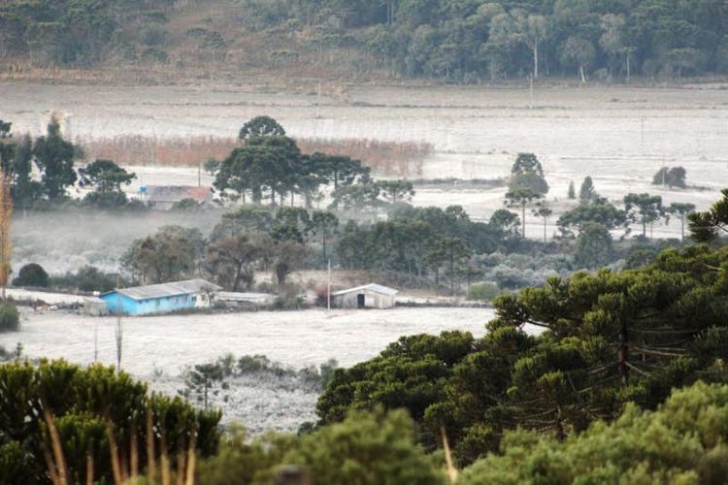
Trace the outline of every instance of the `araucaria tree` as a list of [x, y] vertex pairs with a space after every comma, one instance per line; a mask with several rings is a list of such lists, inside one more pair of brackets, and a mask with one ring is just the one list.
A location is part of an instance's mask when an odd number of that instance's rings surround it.
[[681, 241], [684, 241], [685, 237], [685, 225], [686, 217], [696, 209], [695, 205], [691, 203], [671, 203], [671, 205], [667, 208], [667, 212], [671, 214], [675, 215], [679, 218], [681, 226]]
[[525, 189], [541, 196], [547, 194], [549, 190], [549, 186], [545, 179], [542, 166], [536, 155], [529, 153], [519, 153], [512, 167], [511, 176], [509, 183], [509, 191], [514, 192]]
[[129, 185], [136, 175], [128, 172], [110, 160], [98, 159], [89, 164], [84, 169], [79, 169], [79, 173], [94, 187], [94, 191], [86, 195], [84, 199], [85, 202], [102, 207], [112, 207], [123, 206], [127, 201], [126, 195], [122, 189], [122, 185]]
[[510, 207], [520, 207], [521, 211], [521, 218], [522, 226], [521, 237], [525, 239], [526, 221], [526, 207], [535, 200], [542, 198], [542, 194], [526, 187], [520, 187], [506, 193], [506, 205]]
[[43, 190], [48, 199], [52, 201], [65, 197], [67, 188], [76, 182], [77, 176], [73, 167], [74, 160], [80, 155], [72, 143], [63, 139], [60, 130], [60, 123], [54, 117], [48, 125], [47, 135], [36, 139], [33, 149], [36, 165], [42, 175]]
[[640, 194], [631, 193], [624, 197], [625, 207], [627, 215], [627, 219], [632, 222], [641, 224], [643, 229], [642, 236], [647, 238], [646, 229], [648, 224], [651, 225], [665, 214], [662, 204], [662, 200], [661, 196], [652, 196], [646, 193]]
[[715, 242], [722, 236], [728, 233], [728, 189], [722, 189], [722, 198], [711, 207], [708, 211], [702, 212], [693, 212], [688, 215], [691, 237], [698, 242]]

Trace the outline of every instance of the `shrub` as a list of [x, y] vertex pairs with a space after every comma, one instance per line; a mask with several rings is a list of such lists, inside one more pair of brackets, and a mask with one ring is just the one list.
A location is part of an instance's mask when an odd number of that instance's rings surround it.
[[14, 303], [7, 301], [0, 302], [0, 332], [7, 331], [17, 331], [19, 326], [19, 313]]
[[468, 290], [467, 297], [468, 300], [486, 301], [491, 301], [501, 292], [496, 284], [489, 282], [485, 282], [471, 285]]
[[81, 291], [90, 292], [94, 291], [105, 292], [110, 291], [122, 283], [118, 274], [106, 273], [93, 266], [86, 266], [73, 273], [68, 273], [61, 277], [54, 278], [52, 282], [54, 287], [64, 288], [73, 290], [77, 289]]
[[29, 263], [22, 267], [19, 272], [18, 277], [11, 282], [15, 286], [47, 287], [49, 283], [49, 277], [46, 271], [39, 264], [33, 263]]

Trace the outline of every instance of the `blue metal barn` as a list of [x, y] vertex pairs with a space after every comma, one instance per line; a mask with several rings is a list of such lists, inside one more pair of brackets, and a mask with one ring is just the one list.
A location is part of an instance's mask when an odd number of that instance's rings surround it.
[[110, 314], [141, 315], [158, 314], [199, 307], [206, 307], [210, 305], [210, 294], [220, 290], [221, 288], [203, 279], [194, 279], [184, 281], [143, 286], [116, 290], [103, 294], [99, 297], [105, 301]]

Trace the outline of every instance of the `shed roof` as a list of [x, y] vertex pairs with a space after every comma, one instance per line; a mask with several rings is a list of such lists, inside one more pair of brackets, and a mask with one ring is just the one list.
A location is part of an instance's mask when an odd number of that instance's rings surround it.
[[349, 289], [338, 291], [331, 294], [334, 296], [338, 296], [358, 291], [367, 290], [389, 296], [393, 296], [400, 292], [398, 290], [381, 285], [373, 283], [361, 286]]
[[149, 185], [145, 187], [149, 202], [177, 202], [184, 199], [192, 199], [198, 202], [205, 201], [211, 198], [212, 194], [210, 186], [175, 186], [153, 185]]
[[205, 291], [217, 291], [222, 288], [203, 279], [192, 279], [183, 281], [158, 284], [121, 289], [106, 293], [103, 296], [111, 294], [115, 292], [137, 301], [191, 294], [201, 293]]
[[215, 297], [217, 300], [235, 302], [265, 303], [275, 299], [275, 295], [265, 293], [243, 292], [218, 292]]

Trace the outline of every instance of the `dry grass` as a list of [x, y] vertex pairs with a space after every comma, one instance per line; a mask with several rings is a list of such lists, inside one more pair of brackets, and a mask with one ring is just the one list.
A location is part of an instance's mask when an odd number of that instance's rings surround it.
[[424, 160], [434, 152], [434, 145], [428, 142], [392, 142], [368, 139], [302, 139], [296, 141], [304, 153], [320, 152], [332, 155], [334, 154], [345, 155], [361, 160], [376, 173], [404, 177], [422, 175]]
[[[224, 159], [238, 144], [238, 139], [225, 137], [203, 136], [160, 138], [137, 135], [127, 135], [112, 138], [88, 139], [77, 139], [76, 142], [83, 146], [89, 159], [110, 159], [122, 165], [156, 165], [178, 167], [192, 167], [204, 162], [211, 158]], [[426, 142], [390, 142], [367, 139], [304, 139], [296, 140], [303, 153], [319, 152], [329, 154], [345, 155], [361, 160], [377, 174], [405, 177], [421, 175], [424, 161], [434, 150], [434, 145]]]
[[111, 138], [100, 138], [91, 140], [79, 139], [75, 141], [83, 146], [89, 159], [108, 159], [122, 165], [156, 165], [176, 167], [191, 167], [203, 163], [211, 158], [224, 159], [238, 144], [237, 139], [223, 137], [203, 136], [160, 138], [137, 135], [125, 135]]
[[[156, 468], [153, 419], [152, 410], [147, 409], [147, 448], [148, 464], [145, 480], [140, 473], [139, 465], [138, 435], [133, 432], [130, 444], [130, 467], [125, 466], [124, 454], [118, 446], [111, 421], [107, 421], [106, 436], [109, 443], [110, 458], [114, 485], [128, 485], [144, 483], [154, 485], [159, 477], [161, 485], [171, 485], [173, 473], [170, 458], [165, 441], [165, 431], [161, 429], [160, 470]], [[51, 451], [44, 442], [44, 453], [50, 478], [53, 485], [67, 485], [71, 483], [70, 476], [63, 449], [63, 445], [58, 432], [53, 414], [46, 410], [43, 415], [48, 431]], [[179, 449], [177, 456], [176, 480], [178, 485], [194, 485], [194, 479], [197, 462], [196, 451], [196, 434], [192, 432], [187, 449]], [[95, 483], [95, 460], [93, 454], [87, 454], [86, 481], [89, 485]]]

